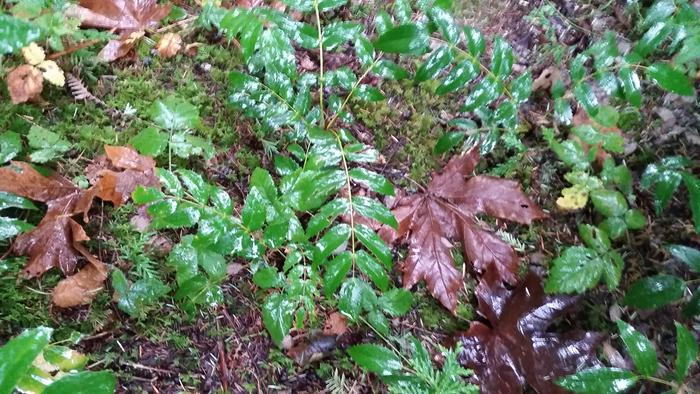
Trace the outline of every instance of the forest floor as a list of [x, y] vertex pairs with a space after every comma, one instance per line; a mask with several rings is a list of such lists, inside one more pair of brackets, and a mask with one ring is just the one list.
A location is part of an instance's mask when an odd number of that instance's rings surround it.
[[[65, 310], [52, 305], [48, 295], [61, 276], [53, 270], [39, 279], [17, 280], [23, 260], [5, 255], [0, 270], [0, 343], [27, 328], [42, 325], [56, 327], [54, 339], [60, 341], [77, 331], [85, 336], [77, 347], [93, 360], [89, 367], [116, 371], [120, 392], [266, 392], [317, 393], [338, 385], [352, 393], [382, 392], [380, 380], [360, 372], [343, 350], [374, 333], [355, 326], [328, 350], [317, 344], [326, 355], [322, 361], [301, 366], [274, 345], [267, 334], [260, 313], [261, 297], [243, 260], [229, 262], [229, 276], [223, 284], [224, 304], [191, 316], [167, 301], [143, 320], [132, 319], [118, 309], [110, 291], [102, 291], [90, 305]], [[240, 207], [246, 195], [248, 178], [255, 167], [271, 167], [270, 158], [249, 122], [227, 104], [227, 74], [244, 66], [236, 46], [212, 32], [195, 31], [185, 41], [201, 43], [192, 57], [184, 54], [165, 60], [146, 51], [109, 63], [75, 63], [73, 71], [106, 106], [74, 100], [65, 90], [52, 89], [40, 105], [13, 105], [7, 100], [0, 101], [0, 130], [17, 130], [37, 124], [64, 136], [73, 147], [54, 167], [70, 179], [78, 179], [103, 145], [125, 145], [149, 124], [142, 117], [155, 101], [175, 94], [199, 108], [202, 121], [201, 136], [214, 142], [217, 154], [210, 160], [192, 159], [185, 163], [225, 189]], [[532, 17], [544, 1], [460, 1], [454, 8], [461, 21], [491, 35], [503, 35], [516, 53], [516, 68], [531, 68], [534, 78], [568, 63], [575, 48], [586, 48], [594, 36], [608, 29], [625, 31], [629, 29], [619, 11], [622, 2], [552, 1], [560, 14], [543, 27]], [[432, 154], [435, 143], [444, 132], [449, 114], [458, 111], [454, 103], [431, 94], [427, 87], [409, 82], [382, 82], [381, 88], [390, 99], [356, 115], [358, 122], [352, 131], [361, 141], [373, 142], [385, 160], [375, 169], [404, 190], [414, 190], [450, 159]], [[637, 181], [648, 164], [671, 153], [700, 161], [700, 118], [696, 102], [660, 92], [646, 97], [643, 108], [622, 114], [621, 126], [626, 142], [623, 159]], [[528, 150], [515, 154], [498, 147], [480, 167], [487, 173], [517, 180], [544, 211], [555, 212], [558, 191], [568, 186], [562, 175], [561, 165], [543, 138], [539, 126], [545, 123], [552, 103], [547, 91], [538, 91], [521, 110], [526, 122], [520, 135]], [[654, 199], [648, 191], [637, 190], [637, 207], [647, 215], [650, 224], [643, 230], [630, 234], [624, 244], [626, 270], [620, 289], [653, 272], [669, 260], [663, 244], [683, 242], [700, 245], [700, 237], [694, 232], [688, 207], [681, 198], [674, 199], [664, 215], [654, 215]], [[88, 245], [100, 260], [113, 267], [128, 267], [128, 257], [146, 244], [154, 255], [165, 254], [181, 234], [167, 231], [147, 240], [128, 223], [136, 208], [129, 203], [117, 209], [103, 203], [85, 226], [92, 238]], [[415, 308], [405, 316], [391, 319], [392, 332], [399, 336], [407, 332], [429, 344], [441, 344], [476, 320], [474, 284], [467, 281], [456, 316], [449, 313], [420, 284], [415, 291]], [[510, 225], [501, 227], [522, 244], [525, 263], [533, 269], [542, 269], [565, 245], [576, 244], [575, 224], [592, 221], [594, 213], [580, 210], [528, 227]], [[620, 311], [613, 291], [593, 290], [581, 297], [577, 312], [559, 325], [600, 332], [615, 332], [614, 315]], [[633, 315], [636, 328], [654, 340], [657, 347], [673, 354], [673, 322], [680, 313], [678, 305]], [[373, 19], [372, 6], [351, 8]], [[319, 316], [328, 316], [335, 311], [319, 306]], [[10, 245], [0, 243], [0, 252]]]

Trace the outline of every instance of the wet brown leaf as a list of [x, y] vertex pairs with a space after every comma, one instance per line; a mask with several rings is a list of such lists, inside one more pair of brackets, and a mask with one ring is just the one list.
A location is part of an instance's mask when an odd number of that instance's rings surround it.
[[[107, 278], [108, 274], [105, 265], [95, 257], [90, 254], [81, 244], [74, 243], [74, 247], [88, 260], [89, 264], [84, 267], [77, 273], [62, 280], [57, 284], [52, 293], [52, 299], [55, 305], [59, 307], [66, 308], [82, 305], [90, 303], [104, 286], [104, 282]], [[81, 230], [80, 226], [73, 222]]]
[[459, 360], [465, 367], [473, 369], [484, 393], [497, 394], [517, 394], [523, 392], [526, 382], [539, 393], [566, 393], [567, 391], [555, 385], [556, 379], [573, 373], [588, 366], [599, 363], [595, 356], [595, 349], [604, 337], [600, 333], [577, 331], [562, 334], [548, 331], [554, 320], [565, 314], [577, 301], [577, 297], [550, 297], [545, 295], [540, 278], [531, 271], [524, 281], [513, 290], [507, 290], [493, 270], [489, 270], [475, 291], [479, 302], [478, 311], [489, 323], [473, 322], [468, 331], [455, 337], [464, 347]]
[[43, 76], [40, 70], [30, 65], [22, 65], [9, 72], [7, 76], [7, 84], [9, 93], [13, 104], [18, 104], [33, 100], [39, 97], [43, 89]]
[[516, 284], [519, 258], [509, 245], [490, 232], [483, 229], [477, 223], [475, 215], [483, 213], [499, 218], [527, 224], [547, 216], [522, 192], [518, 182], [486, 176], [471, 176], [480, 158], [478, 149], [474, 148], [466, 154], [453, 158], [439, 174], [435, 174], [424, 193], [400, 198], [392, 211], [398, 222], [398, 231], [382, 229], [380, 233], [388, 243], [408, 234], [409, 254], [402, 267], [404, 274], [404, 285], [407, 289], [424, 279], [431, 294], [450, 310], [454, 311], [457, 305], [457, 293], [462, 284], [462, 273], [455, 267], [452, 255], [452, 240], [460, 240], [468, 259], [477, 271], [484, 271], [492, 267], [502, 280], [512, 284]]
[[66, 13], [69, 16], [78, 18], [81, 22], [81, 26], [88, 27], [108, 29], [120, 34], [120, 40], [111, 40], [102, 50], [98, 56], [105, 61], [113, 61], [126, 55], [143, 35], [145, 30], [157, 27], [162, 19], [170, 13], [171, 6], [169, 4], [159, 5], [156, 0], [81, 0], [77, 6], [71, 6]]
[[27, 233], [18, 236], [12, 246], [13, 252], [18, 255], [27, 255], [29, 259], [23, 271], [24, 276], [30, 278], [37, 277], [53, 267], [58, 267], [66, 275], [73, 273], [81, 253], [74, 248], [74, 243], [87, 239], [79, 225], [70, 218], [76, 213], [76, 204], [83, 191], [66, 179], [60, 176], [45, 177], [32, 168], [28, 163], [20, 162], [13, 162], [8, 166], [0, 168], [0, 191], [8, 192], [47, 204], [47, 213], [36, 228]]
[[341, 313], [337, 312], [332, 312], [328, 317], [325, 322], [323, 330], [323, 334], [328, 335], [334, 335], [339, 336], [344, 334], [348, 331], [347, 321], [345, 317]]
[[175, 33], [167, 33], [163, 35], [156, 46], [156, 49], [159, 55], [164, 58], [170, 58], [176, 55], [182, 48], [182, 39], [180, 35]]

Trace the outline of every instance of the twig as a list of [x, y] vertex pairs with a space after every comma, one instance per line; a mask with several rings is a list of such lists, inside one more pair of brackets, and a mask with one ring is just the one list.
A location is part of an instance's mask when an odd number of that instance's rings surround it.
[[95, 39], [94, 40], [90, 40], [76, 45], [68, 48], [62, 51], [50, 54], [46, 58], [49, 60], [53, 60], [61, 57], [65, 55], [69, 54], [96, 44], [102, 41]]
[[149, 371], [159, 373], [171, 375], [175, 375], [178, 374], [173, 371], [163, 369], [154, 367], [151, 367], [144, 365], [136, 363], [128, 362], [124, 362], [121, 364], [137, 369], [145, 370]]

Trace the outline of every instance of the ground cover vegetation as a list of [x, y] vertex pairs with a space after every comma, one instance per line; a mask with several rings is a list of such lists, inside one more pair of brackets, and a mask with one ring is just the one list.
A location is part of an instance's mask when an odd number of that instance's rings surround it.
[[557, 393], [694, 392], [700, 389], [697, 364], [700, 305], [700, 122], [697, 96], [700, 73], [700, 3], [684, 0], [628, 1], [545, 1], [398, 0], [379, 2], [336, 0], [166, 0], [9, 0], [0, 8], [0, 393], [227, 392]]

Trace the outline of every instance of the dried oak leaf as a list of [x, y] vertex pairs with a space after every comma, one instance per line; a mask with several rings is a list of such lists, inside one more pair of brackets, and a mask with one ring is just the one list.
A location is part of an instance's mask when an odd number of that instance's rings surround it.
[[78, 18], [81, 22], [81, 26], [107, 29], [112, 30], [120, 34], [120, 40], [111, 40], [100, 53], [99, 57], [108, 62], [124, 56], [132, 49], [139, 38], [143, 36], [144, 30], [157, 27], [162, 19], [170, 13], [171, 5], [159, 5], [156, 0], [80, 0], [79, 5], [68, 8], [67, 15]]
[[16, 255], [29, 255], [29, 260], [23, 270], [23, 275], [28, 278], [37, 277], [53, 267], [59, 267], [63, 273], [67, 275], [72, 274], [82, 253], [74, 248], [74, 244], [87, 238], [79, 225], [70, 218], [78, 212], [77, 203], [84, 191], [79, 188], [68, 180], [56, 174], [50, 177], [45, 177], [39, 173], [26, 162], [12, 162], [11, 165], [0, 168], [0, 191], [8, 192], [45, 203], [47, 207], [46, 214], [37, 227], [27, 233], [18, 236], [12, 246], [12, 250]]
[[182, 39], [180, 35], [175, 33], [167, 33], [162, 36], [156, 46], [156, 49], [160, 57], [166, 58], [170, 58], [176, 55], [182, 48]]
[[8, 73], [7, 78], [7, 84], [9, 93], [13, 104], [18, 104], [30, 101], [39, 97], [43, 89], [43, 77], [42, 72], [33, 66], [29, 65], [21, 65]]
[[471, 176], [480, 158], [478, 149], [474, 148], [467, 153], [452, 159], [439, 174], [435, 174], [424, 193], [400, 198], [392, 211], [399, 225], [395, 235], [390, 231], [379, 231], [387, 241], [400, 238], [408, 233], [409, 254], [402, 268], [404, 273], [403, 282], [407, 289], [424, 279], [432, 295], [451, 311], [455, 310], [457, 303], [457, 293], [462, 284], [462, 273], [455, 267], [451, 253], [452, 245], [451, 240], [459, 239], [463, 245], [466, 257], [477, 271], [484, 271], [492, 265], [501, 279], [512, 284], [517, 282], [519, 257], [511, 247], [494, 234], [481, 228], [477, 223], [476, 215], [485, 213], [491, 216], [529, 225], [533, 220], [545, 218], [546, 214], [522, 192], [517, 182], [488, 176]]
[[603, 335], [594, 332], [574, 331], [563, 334], [547, 331], [554, 321], [572, 308], [577, 303], [577, 297], [545, 296], [540, 277], [531, 271], [523, 282], [512, 290], [506, 289], [493, 270], [489, 270], [484, 276], [476, 291], [479, 304], [478, 311], [489, 323], [473, 322], [466, 333], [460, 334], [455, 338], [464, 346], [459, 358], [460, 363], [474, 371], [483, 392], [491, 394], [517, 394], [523, 392], [526, 382], [539, 393], [567, 393], [553, 382], [559, 378], [573, 373], [588, 366], [601, 365], [595, 356], [595, 349], [603, 341]]

